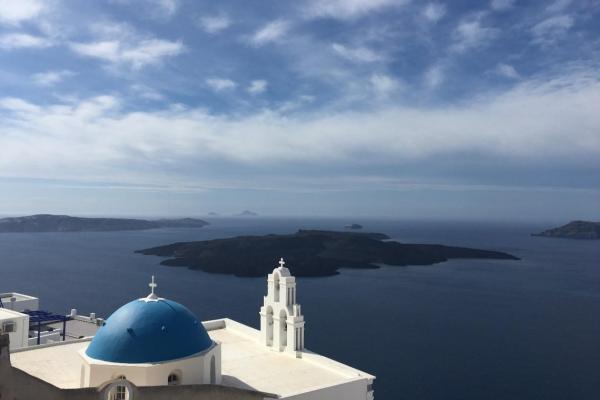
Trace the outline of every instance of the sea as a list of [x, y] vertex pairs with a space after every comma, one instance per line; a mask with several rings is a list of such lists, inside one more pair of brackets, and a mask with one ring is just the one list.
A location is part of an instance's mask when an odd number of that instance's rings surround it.
[[[156, 276], [158, 294], [186, 305], [203, 320], [228, 317], [259, 328], [259, 309], [266, 290], [266, 278], [245, 278], [194, 271], [185, 268], [161, 266], [159, 257], [136, 254], [135, 250], [181, 241], [201, 240], [254, 234], [291, 233], [299, 229], [323, 229], [342, 230], [347, 223], [361, 223], [364, 231], [385, 233], [395, 240], [408, 243], [436, 243], [504, 251], [522, 258], [518, 260], [454, 260], [430, 266], [389, 267], [372, 270], [341, 269], [339, 276], [298, 279], [298, 299], [306, 319], [306, 348], [375, 375], [375, 399], [479, 400], [600, 399], [600, 242], [534, 237], [529, 235], [555, 225], [542, 223], [481, 222], [291, 218], [213, 218], [210, 225], [200, 229], [164, 229], [125, 232], [0, 234], [0, 292], [15, 291], [40, 297], [43, 309], [65, 314], [75, 307], [81, 315], [92, 312], [105, 317], [125, 303], [148, 294], [151, 274]], [[273, 254], [274, 267], [285, 254]]]

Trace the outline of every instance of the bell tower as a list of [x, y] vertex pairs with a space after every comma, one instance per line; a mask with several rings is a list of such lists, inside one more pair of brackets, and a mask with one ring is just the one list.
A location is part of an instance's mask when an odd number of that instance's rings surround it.
[[260, 310], [261, 326], [261, 342], [274, 351], [290, 353], [300, 358], [304, 347], [304, 318], [301, 312], [301, 308], [296, 299], [296, 280], [285, 266], [285, 261], [281, 257], [279, 264], [267, 278], [267, 294], [264, 298], [264, 303]]

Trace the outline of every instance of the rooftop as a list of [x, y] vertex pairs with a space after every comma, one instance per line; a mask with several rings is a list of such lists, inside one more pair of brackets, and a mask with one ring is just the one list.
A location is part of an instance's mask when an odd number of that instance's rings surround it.
[[296, 358], [292, 355], [272, 351], [259, 343], [260, 331], [249, 327], [229, 319], [223, 319], [203, 323], [212, 339], [222, 342], [222, 373], [224, 385], [276, 394], [280, 396], [288, 396], [361, 379], [374, 379], [371, 375], [306, 350], [301, 358]]
[[9, 292], [5, 293], [0, 293], [0, 299], [4, 301], [13, 297], [18, 301], [29, 300], [39, 300], [35, 297], [15, 292]]
[[[282, 396], [287, 396], [362, 379], [372, 379], [373, 376], [308, 351], [299, 359], [291, 355], [273, 352], [259, 343], [260, 331], [228, 319], [222, 319], [203, 323], [211, 338], [222, 343], [222, 365], [223, 385], [244, 389], [250, 389]], [[28, 349], [17, 350], [10, 355], [13, 366], [50, 383], [60, 388], [77, 388], [80, 384], [80, 372], [83, 361], [79, 354], [80, 350], [88, 347], [90, 338], [77, 341], [65, 342]]]
[[21, 317], [24, 315], [23, 314], [17, 311], [9, 310], [11, 309], [0, 308], [0, 320], [7, 319], [11, 319], [17, 317]]
[[70, 341], [53, 344], [20, 349], [11, 352], [11, 362], [13, 366], [24, 371], [57, 387], [67, 389], [80, 388], [81, 368], [84, 362], [78, 352], [80, 349], [87, 348], [91, 339], [81, 341]]

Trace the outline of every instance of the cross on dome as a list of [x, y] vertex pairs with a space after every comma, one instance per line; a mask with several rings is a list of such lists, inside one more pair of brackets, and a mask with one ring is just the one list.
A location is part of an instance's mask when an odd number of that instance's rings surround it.
[[155, 300], [159, 298], [158, 297], [155, 293], [155, 288], [158, 286], [156, 282], [155, 284], [155, 277], [153, 274], [152, 277], [151, 283], [150, 283], [147, 285], [151, 288], [151, 292], [147, 297], [147, 299]]
[[284, 257], [281, 257], [279, 263], [280, 267], [283, 268], [285, 266], [285, 262], [283, 258]]

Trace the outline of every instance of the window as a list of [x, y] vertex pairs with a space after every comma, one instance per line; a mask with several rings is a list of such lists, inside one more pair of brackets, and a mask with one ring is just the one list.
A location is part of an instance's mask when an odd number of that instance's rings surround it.
[[[129, 390], [126, 384], [124, 383], [118, 383], [110, 390], [109, 395], [109, 400], [129, 400], [130, 398], [129, 394]], [[116, 378], [118, 379], [116, 380], [126, 380], [125, 376], [120, 376]]]
[[168, 385], [170, 386], [179, 385], [180, 383], [180, 379], [179, 375], [175, 373], [171, 373], [168, 377]]
[[15, 332], [15, 323], [12, 321], [7, 321], [2, 324], [2, 330], [4, 333], [8, 333]]
[[123, 385], [118, 385], [116, 388], [114, 400], [126, 400], [127, 398], [127, 388]]

